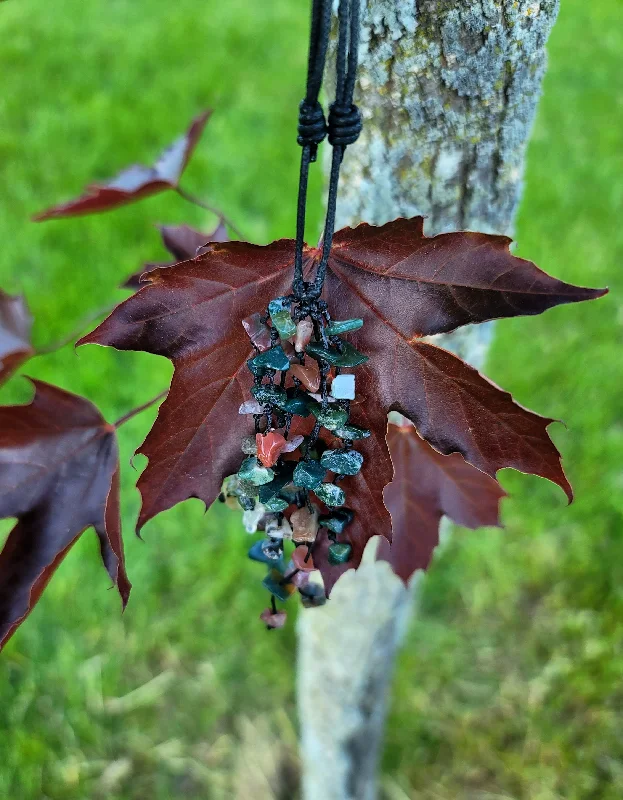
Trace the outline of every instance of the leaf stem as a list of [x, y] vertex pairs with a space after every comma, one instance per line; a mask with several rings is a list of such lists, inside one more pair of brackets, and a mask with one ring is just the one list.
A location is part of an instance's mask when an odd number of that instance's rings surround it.
[[228, 218], [217, 208], [205, 202], [193, 195], [189, 193], [179, 185], [175, 189], [176, 193], [187, 201], [212, 213], [219, 217], [234, 233], [237, 236], [242, 240], [244, 236]]
[[64, 347], [77, 339], [80, 333], [89, 325], [103, 316], [111, 312], [115, 306], [105, 306], [107, 307], [101, 308], [85, 317], [81, 320], [71, 333], [56, 341], [44, 346], [36, 348], [34, 352], [34, 356], [46, 355], [56, 351]]
[[120, 418], [114, 423], [114, 427], [117, 429], [138, 414], [147, 409], [159, 401], [167, 396], [169, 390], [165, 390], [147, 402], [133, 409], [132, 409]]

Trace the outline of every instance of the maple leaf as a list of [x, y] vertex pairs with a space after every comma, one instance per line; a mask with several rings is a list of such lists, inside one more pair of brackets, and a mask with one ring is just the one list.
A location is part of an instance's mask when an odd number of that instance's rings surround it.
[[109, 181], [89, 185], [81, 196], [76, 199], [52, 207], [34, 216], [33, 221], [41, 221], [58, 218], [83, 215], [111, 210], [167, 189], [177, 188], [181, 176], [191, 156], [212, 111], [206, 110], [194, 119], [185, 134], [180, 137], [161, 154], [154, 166], [132, 165], [121, 172]]
[[12, 296], [0, 290], [0, 384], [4, 383], [18, 367], [34, 354], [30, 339], [32, 320], [25, 298], [21, 296]]
[[190, 259], [200, 254], [204, 246], [209, 242], [224, 243], [230, 241], [224, 221], [220, 220], [215, 229], [207, 234], [196, 230], [186, 225], [172, 226], [160, 225], [160, 230], [164, 246], [174, 257], [176, 262]]
[[252, 378], [246, 365], [253, 349], [241, 321], [255, 312], [264, 309], [272, 298], [290, 290], [292, 277], [293, 245], [292, 241], [279, 241], [266, 246], [258, 246], [240, 242], [207, 245], [208, 251], [197, 258], [148, 273], [141, 289], [118, 307], [96, 330], [79, 340], [78, 344], [93, 343], [112, 345], [122, 350], [142, 350], [169, 357], [177, 366], [167, 399], [160, 408], [156, 423], [138, 452], [147, 456], [150, 464], [137, 483], [144, 500], [138, 523], [139, 529], [156, 514], [190, 497], [199, 497], [209, 506], [218, 495], [224, 477], [237, 471], [241, 461], [240, 438], [249, 432], [248, 419], [237, 415], [239, 405], [250, 396]]
[[[533, 414], [450, 352], [423, 341], [422, 337], [493, 318], [539, 313], [553, 306], [600, 297], [606, 291], [574, 287], [547, 275], [531, 263], [510, 254], [508, 238], [468, 232], [425, 237], [421, 217], [374, 227], [364, 224], [335, 233], [323, 295], [334, 318], [363, 318], [364, 326], [349, 340], [371, 359], [357, 370], [357, 403], [352, 410], [353, 422], [371, 428], [372, 436], [361, 447], [370, 453], [359, 480], [366, 482], [356, 497], [348, 495], [348, 504], [381, 508], [383, 489], [393, 474], [385, 438], [388, 412], [395, 409], [414, 422], [422, 436], [441, 454], [459, 453], [471, 464], [493, 477], [500, 468], [510, 467], [545, 477], [559, 484], [572, 497], [558, 453], [545, 430], [552, 420]], [[122, 350], [141, 350], [171, 358], [175, 367], [170, 393], [140, 451], [150, 460], [138, 483], [143, 499], [139, 528], [156, 514], [192, 496], [210, 505], [219, 493], [223, 477], [236, 471], [241, 461], [240, 438], [249, 431], [235, 410], [248, 397], [252, 379], [245, 362], [254, 353], [240, 320], [265, 308], [270, 300], [290, 292], [295, 242], [283, 240], [262, 247], [241, 242], [208, 245], [205, 253], [189, 261], [149, 273], [144, 287], [117, 308], [98, 328], [79, 342], [112, 346]], [[363, 512], [361, 541], [378, 533], [391, 540], [390, 515], [378, 513], [368, 525]], [[317, 248], [304, 249], [305, 276], [309, 280], [320, 256]]]
[[387, 441], [394, 469], [393, 481], [384, 489], [384, 500], [392, 518], [392, 543], [381, 538], [377, 557], [389, 562], [396, 574], [406, 582], [416, 570], [424, 570], [428, 567], [435, 548], [439, 542], [439, 524], [443, 514], [459, 525], [474, 529], [483, 526], [501, 526], [499, 515], [500, 500], [507, 495], [497, 481], [467, 463], [460, 454], [440, 455], [420, 437], [412, 423], [403, 418], [400, 423], [388, 422]]
[[106, 423], [97, 409], [85, 399], [38, 380], [32, 380], [35, 390], [33, 401], [27, 405], [0, 407], [0, 518], [17, 517], [17, 523], [10, 533], [0, 555], [0, 647], [5, 643], [34, 606], [55, 570], [84, 530], [93, 525], [99, 539], [102, 560], [125, 605], [131, 588], [125, 571], [119, 509], [119, 466], [115, 427]]
[[172, 226], [164, 225], [158, 226], [160, 231], [164, 246], [173, 256], [175, 260], [171, 262], [159, 263], [147, 263], [143, 265], [142, 269], [134, 273], [124, 282], [123, 288], [139, 289], [141, 284], [140, 278], [144, 274], [158, 268], [172, 265], [181, 261], [190, 259], [201, 253], [208, 242], [225, 242], [229, 241], [226, 227], [222, 219], [211, 233], [203, 233], [192, 228], [187, 225]]

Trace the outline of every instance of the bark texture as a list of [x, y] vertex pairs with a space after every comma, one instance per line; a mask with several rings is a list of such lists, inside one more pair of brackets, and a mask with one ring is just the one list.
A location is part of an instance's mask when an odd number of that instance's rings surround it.
[[[338, 227], [365, 221], [380, 224], [398, 216], [425, 215], [427, 235], [463, 228], [510, 234], [521, 193], [523, 162], [546, 64], [545, 44], [558, 11], [559, 0], [362, 0], [362, 36], [357, 98], [365, 120], [361, 139], [345, 154], [338, 208]], [[384, 563], [375, 563], [369, 552], [360, 570], [343, 575], [326, 607], [301, 613], [299, 627], [299, 703], [305, 800], [374, 800], [377, 796], [376, 774], [389, 685], [396, 651], [413, 602], [415, 583], [407, 590]], [[492, 328], [481, 324], [435, 340], [477, 366], [482, 365]]]

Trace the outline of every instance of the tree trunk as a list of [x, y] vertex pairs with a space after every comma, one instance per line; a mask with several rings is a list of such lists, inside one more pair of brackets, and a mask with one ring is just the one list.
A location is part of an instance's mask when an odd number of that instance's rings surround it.
[[[364, 117], [364, 130], [358, 142], [348, 149], [343, 166], [338, 209], [338, 227], [365, 221], [380, 224], [399, 216], [425, 215], [427, 235], [464, 228], [509, 235], [521, 193], [524, 156], [546, 64], [545, 44], [558, 11], [559, 0], [363, 0], [358, 102]], [[376, 775], [390, 678], [396, 650], [413, 603], [414, 583], [408, 591], [383, 562], [375, 563], [370, 545], [361, 569], [344, 574], [326, 607], [303, 612], [300, 616], [298, 690], [302, 745], [304, 800], [374, 800], [377, 795]], [[465, 328], [454, 334], [434, 338], [478, 367], [484, 358], [491, 331], [489, 324]]]

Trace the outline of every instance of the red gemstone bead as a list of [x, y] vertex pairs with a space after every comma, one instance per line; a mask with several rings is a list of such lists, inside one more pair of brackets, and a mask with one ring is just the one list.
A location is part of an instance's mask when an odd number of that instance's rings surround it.
[[304, 365], [296, 363], [291, 364], [290, 369], [290, 373], [301, 381], [305, 388], [312, 392], [317, 392], [320, 385], [320, 374], [318, 364], [315, 360], [307, 359]]
[[299, 546], [293, 551], [291, 559], [295, 567], [303, 572], [310, 572], [315, 570], [316, 568], [311, 555], [307, 559], [308, 553], [308, 547], [304, 546]]
[[259, 433], [256, 435], [257, 453], [259, 459], [265, 467], [272, 467], [278, 459], [286, 444], [285, 438], [277, 432], [272, 431], [266, 434]]

